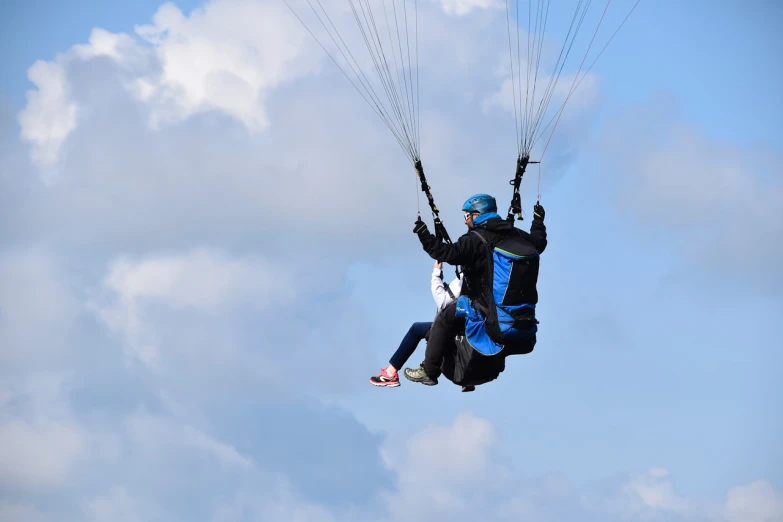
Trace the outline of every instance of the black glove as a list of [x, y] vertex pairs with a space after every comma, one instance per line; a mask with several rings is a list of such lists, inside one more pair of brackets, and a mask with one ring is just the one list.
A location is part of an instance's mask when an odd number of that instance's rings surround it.
[[539, 204], [541, 203], [536, 203], [534, 206], [534, 219], [537, 218], [543, 220], [544, 220], [545, 216], [545, 212], [544, 208]]
[[426, 224], [422, 221], [420, 215], [416, 220], [413, 232], [416, 233], [420, 238], [425, 237], [429, 235], [429, 232]]

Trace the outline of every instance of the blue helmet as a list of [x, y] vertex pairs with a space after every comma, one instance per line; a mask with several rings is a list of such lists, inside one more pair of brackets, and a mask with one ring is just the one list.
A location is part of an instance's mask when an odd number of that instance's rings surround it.
[[495, 198], [487, 194], [475, 194], [466, 200], [462, 207], [462, 211], [467, 212], [478, 212], [481, 214], [492, 212], [497, 212], [497, 207]]

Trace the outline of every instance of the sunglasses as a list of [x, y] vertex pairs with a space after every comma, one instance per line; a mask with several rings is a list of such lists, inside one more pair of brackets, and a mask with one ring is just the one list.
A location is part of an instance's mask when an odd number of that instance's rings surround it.
[[465, 212], [464, 215], [464, 220], [466, 221], [470, 219], [475, 213], [471, 212]]

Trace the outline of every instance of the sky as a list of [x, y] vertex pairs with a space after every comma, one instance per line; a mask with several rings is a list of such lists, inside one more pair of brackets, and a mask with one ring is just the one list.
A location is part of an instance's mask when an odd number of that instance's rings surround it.
[[[89, 521], [328, 522], [359, 521], [570, 521], [783, 522], [783, 322], [783, 159], [780, 6], [761, 1], [642, 1], [571, 98], [546, 151], [538, 143], [521, 191], [527, 217], [540, 190], [550, 244], [541, 259], [538, 345], [530, 355], [510, 357], [500, 378], [466, 395], [446, 379], [430, 388], [403, 379], [400, 388], [376, 389], [368, 381], [386, 363], [412, 322], [431, 320], [436, 310], [428, 289], [433, 264], [412, 232], [418, 211], [432, 225], [408, 158], [382, 123], [281, 0], [106, 3], [5, 1], [0, 15], [0, 520], [19, 522]], [[460, 206], [474, 192], [492, 193], [505, 214], [517, 152], [505, 5], [501, 0], [419, 0], [420, 153], [433, 194], [452, 239], [463, 233]], [[605, 4], [595, 3], [558, 83], [552, 107], [562, 103]], [[543, 61], [550, 64], [572, 9], [571, 2], [553, 3]], [[588, 58], [589, 63], [635, 2], [613, 0]], [[329, 4], [352, 49], [366, 53], [347, 7]]]

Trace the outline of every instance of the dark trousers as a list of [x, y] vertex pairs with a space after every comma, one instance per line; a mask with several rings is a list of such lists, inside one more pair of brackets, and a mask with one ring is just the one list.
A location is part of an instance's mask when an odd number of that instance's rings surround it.
[[445, 355], [451, 351], [456, 349], [455, 340], [456, 335], [465, 329], [465, 317], [456, 317], [456, 301], [454, 301], [438, 314], [431, 328], [426, 348], [424, 362], [424, 369], [426, 374], [432, 379], [437, 379], [441, 373], [441, 367]]
[[417, 348], [419, 342], [425, 338], [433, 323], [431, 322], [414, 322], [411, 326], [406, 334], [403, 338], [397, 350], [391, 358], [389, 362], [393, 367], [400, 370]]

